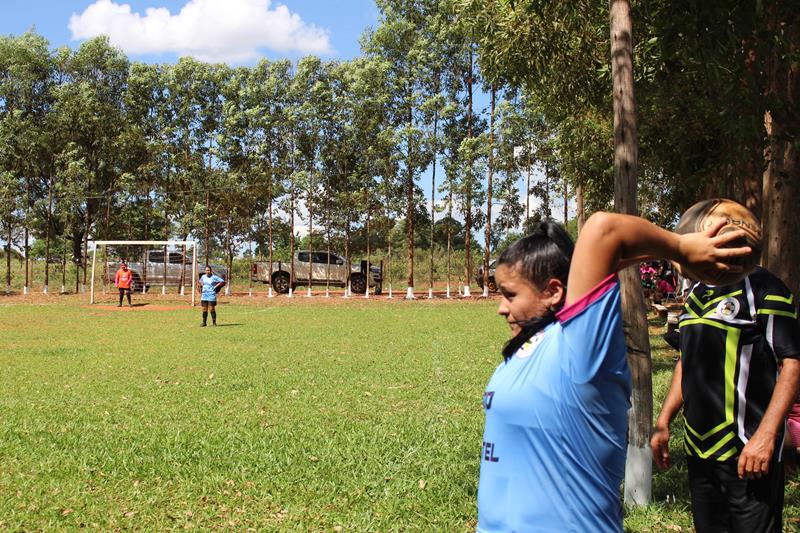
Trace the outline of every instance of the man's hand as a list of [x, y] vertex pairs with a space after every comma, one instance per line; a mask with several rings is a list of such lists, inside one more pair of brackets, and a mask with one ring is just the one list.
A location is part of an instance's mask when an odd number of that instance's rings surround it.
[[740, 479], [758, 479], [768, 474], [770, 465], [774, 451], [775, 437], [776, 436], [757, 431], [749, 441], [748, 441], [739, 457], [738, 464], [738, 475]]
[[661, 425], [657, 424], [654, 428], [650, 443], [654, 461], [661, 470], [665, 470], [670, 468], [669, 439], [670, 434], [668, 425]]

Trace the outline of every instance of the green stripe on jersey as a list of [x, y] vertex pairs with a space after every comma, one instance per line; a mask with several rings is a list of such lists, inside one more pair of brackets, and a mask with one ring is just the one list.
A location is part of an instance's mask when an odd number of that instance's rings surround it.
[[782, 316], [791, 318], [796, 319], [798, 314], [795, 312], [786, 311], [769, 309], [758, 309], [756, 314], [771, 315]]
[[763, 298], [767, 301], [775, 301], [788, 304], [789, 305], [793, 305], [793, 295], [791, 295], [787, 298], [779, 295], [774, 295], [771, 294], [767, 295]]
[[708, 307], [725, 299], [730, 297], [734, 297], [742, 294], [744, 292], [742, 290], [738, 290], [731, 293], [723, 295], [709, 301], [704, 304], [695, 296], [694, 292], [690, 293], [690, 297], [701, 309], [705, 309]]

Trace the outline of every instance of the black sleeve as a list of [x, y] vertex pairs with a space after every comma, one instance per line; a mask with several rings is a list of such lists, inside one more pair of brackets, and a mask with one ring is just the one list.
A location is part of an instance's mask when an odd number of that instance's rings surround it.
[[800, 359], [800, 325], [798, 321], [797, 304], [791, 292], [781, 280], [765, 270], [761, 270], [758, 274], [751, 278], [756, 296], [756, 309], [758, 324], [778, 360], [787, 358]]

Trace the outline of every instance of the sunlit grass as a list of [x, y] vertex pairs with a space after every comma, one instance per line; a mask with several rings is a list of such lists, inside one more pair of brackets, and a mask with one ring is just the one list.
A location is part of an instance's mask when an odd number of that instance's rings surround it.
[[[390, 301], [257, 300], [251, 304], [243, 298], [219, 306], [219, 328], [199, 328], [200, 312], [181, 305], [119, 310], [62, 301], [60, 305], [0, 305], [0, 530], [124, 529], [153, 530], [184, 528], [283, 531], [473, 531], [483, 416], [480, 399], [485, 382], [499, 361], [499, 350], [508, 332], [494, 315], [496, 302]], [[625, 525], [632, 531], [690, 530], [691, 523], [678, 427], [674, 433], [677, 467], [654, 478], [654, 506], [629, 514]], [[656, 405], [665, 394], [674, 354], [656, 339], [654, 356]], [[796, 485], [790, 490], [787, 514], [797, 511]]]

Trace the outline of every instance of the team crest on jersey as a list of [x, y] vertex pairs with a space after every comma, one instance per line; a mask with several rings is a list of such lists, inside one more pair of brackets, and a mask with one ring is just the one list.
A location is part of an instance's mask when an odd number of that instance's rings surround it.
[[535, 349], [544, 337], [544, 331], [542, 330], [533, 335], [528, 341], [524, 343], [516, 353], [516, 357], [520, 359], [524, 359], [530, 357], [533, 353]]
[[716, 314], [724, 320], [729, 321], [734, 320], [738, 314], [740, 309], [740, 303], [735, 297], [728, 297], [719, 302], [716, 309]]

